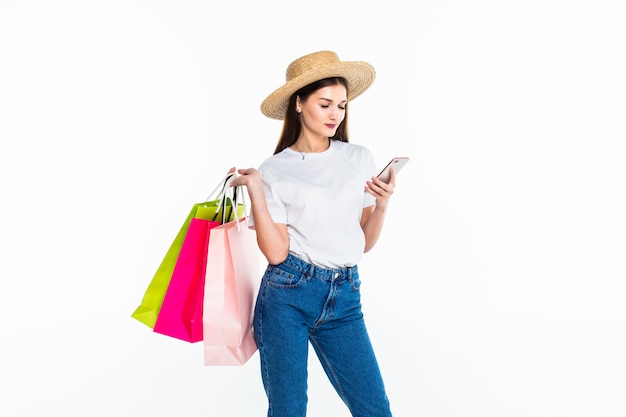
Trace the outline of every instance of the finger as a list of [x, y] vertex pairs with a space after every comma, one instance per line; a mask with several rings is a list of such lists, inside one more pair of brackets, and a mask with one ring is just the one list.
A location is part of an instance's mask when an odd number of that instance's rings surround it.
[[[368, 193], [369, 193], [378, 199], [379, 198], [384, 198], [385, 193], [386, 193], [385, 189], [381, 186], [377, 184], [372, 181], [373, 182], [368, 182], [365, 188]], [[383, 185], [385, 183], [379, 180]]]
[[[383, 191], [384, 191], [388, 190], [389, 186], [389, 183], [386, 183], [380, 179], [376, 177], [373, 177], [372, 184], [373, 186], [377, 187]], [[390, 184], [393, 179], [393, 177], [390, 177]]]

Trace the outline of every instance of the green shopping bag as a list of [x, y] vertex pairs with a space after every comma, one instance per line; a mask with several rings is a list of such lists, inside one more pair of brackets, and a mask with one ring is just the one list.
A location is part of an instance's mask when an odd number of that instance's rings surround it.
[[[217, 221], [224, 223], [234, 220], [234, 212], [231, 200], [225, 196], [224, 192], [233, 174], [228, 174], [204, 202], [194, 204], [174, 240], [171, 244], [145, 292], [141, 303], [130, 316], [153, 330], [170, 281], [189, 226], [193, 218]], [[245, 205], [235, 203], [238, 218], [245, 216]], [[218, 191], [220, 192], [213, 200], [212, 196]]]

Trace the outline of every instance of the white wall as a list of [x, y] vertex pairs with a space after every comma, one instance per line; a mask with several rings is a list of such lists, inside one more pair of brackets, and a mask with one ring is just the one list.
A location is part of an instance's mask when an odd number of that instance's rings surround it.
[[[0, 6], [0, 154], [2, 251], [0, 413], [4, 416], [263, 416], [266, 412], [256, 356], [242, 368], [204, 368], [201, 347], [155, 334], [130, 316], [191, 205], [204, 199], [229, 166], [256, 166], [273, 151], [281, 123], [264, 118], [258, 110], [261, 100], [283, 82], [286, 65], [297, 56], [321, 49], [335, 50], [343, 60], [366, 60], [378, 68], [375, 86], [351, 105], [351, 138], [372, 150], [381, 166], [392, 156], [411, 155], [412, 161], [401, 173], [382, 239], [361, 265], [364, 308], [396, 416], [488, 417], [625, 416], [626, 377], [625, 236], [626, 78], [624, 8], [621, 1], [323, 1], [319, 2], [105, 1], [1, 1]], [[309, 416], [349, 415], [312, 359]]]

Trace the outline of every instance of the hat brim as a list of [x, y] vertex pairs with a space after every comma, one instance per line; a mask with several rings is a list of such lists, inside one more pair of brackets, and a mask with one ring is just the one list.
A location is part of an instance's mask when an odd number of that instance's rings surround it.
[[344, 77], [348, 82], [348, 99], [353, 100], [369, 88], [374, 81], [376, 75], [374, 67], [366, 62], [354, 61], [342, 61], [329, 65], [325, 65], [318, 68], [314, 68], [299, 76], [292, 79], [269, 95], [261, 104], [261, 110], [264, 115], [272, 119], [283, 120], [285, 116], [289, 99], [296, 91], [316, 81], [327, 78], [336, 77]]

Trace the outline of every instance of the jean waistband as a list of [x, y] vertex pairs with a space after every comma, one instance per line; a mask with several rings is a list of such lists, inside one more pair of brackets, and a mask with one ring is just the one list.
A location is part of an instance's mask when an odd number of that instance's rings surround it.
[[295, 256], [290, 253], [283, 263], [281, 264], [290, 267], [300, 272], [316, 278], [330, 281], [341, 278], [345, 278], [348, 279], [358, 272], [357, 266], [338, 268], [324, 268], [307, 262]]

